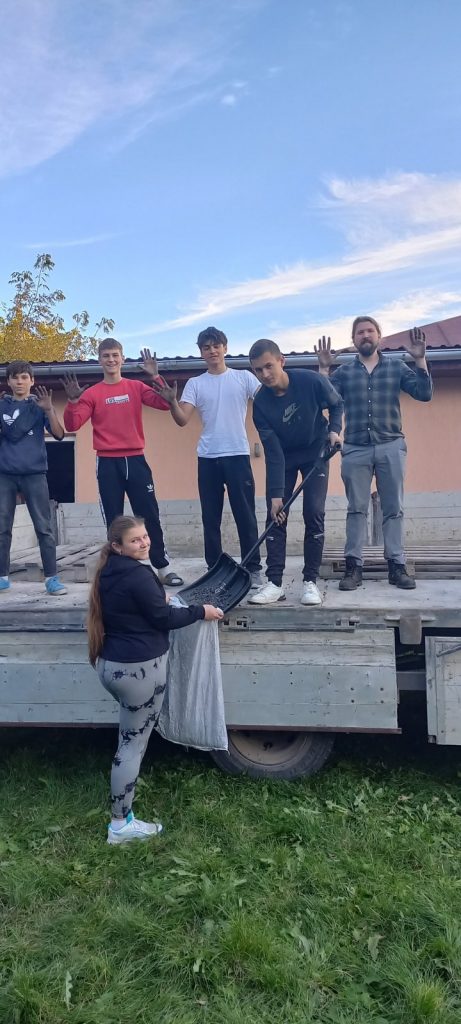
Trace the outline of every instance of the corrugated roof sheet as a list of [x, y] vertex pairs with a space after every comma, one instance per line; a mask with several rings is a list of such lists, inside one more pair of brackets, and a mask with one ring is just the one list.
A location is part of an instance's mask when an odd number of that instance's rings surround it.
[[[455, 349], [461, 348], [461, 315], [422, 326], [426, 335], [427, 347], [432, 350]], [[157, 356], [158, 361], [168, 365], [168, 369], [181, 369], [181, 364], [193, 362], [202, 363], [201, 357], [195, 353], [189, 356]], [[403, 331], [382, 338], [381, 348], [385, 351], [393, 351], [404, 350], [404, 342], [408, 335], [408, 331]], [[45, 360], [40, 362], [34, 362], [34, 366], [90, 366], [99, 367], [98, 359], [94, 359], [70, 361], [65, 364], [58, 361]], [[238, 354], [227, 353], [230, 359], [246, 359], [247, 355], [242, 353]], [[139, 357], [126, 357], [125, 364], [139, 364]], [[284, 353], [288, 355], [295, 356], [312, 355], [312, 351]]]
[[[461, 348], [461, 315], [422, 326], [426, 336], [427, 347], [430, 349], [446, 349]], [[404, 348], [404, 342], [408, 334], [407, 330], [395, 334], [384, 337], [382, 341], [382, 348], [385, 350], [398, 350]]]

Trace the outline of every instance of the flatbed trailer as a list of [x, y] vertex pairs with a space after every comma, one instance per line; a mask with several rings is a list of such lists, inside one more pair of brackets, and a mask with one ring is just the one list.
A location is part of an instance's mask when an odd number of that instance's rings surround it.
[[[363, 587], [353, 592], [339, 592], [337, 580], [320, 580], [323, 606], [312, 608], [300, 605], [301, 559], [289, 558], [285, 577], [287, 601], [271, 606], [253, 606], [246, 601], [226, 615], [219, 632], [229, 752], [214, 752], [214, 760], [227, 772], [292, 779], [318, 770], [330, 755], [336, 733], [400, 733], [399, 704], [407, 693], [418, 693], [427, 710], [427, 735], [429, 743], [461, 745], [461, 579], [419, 580], [415, 591], [400, 591], [383, 580], [365, 580]], [[108, 726], [117, 724], [118, 706], [102, 687], [88, 662], [85, 625], [88, 583], [68, 583], [67, 597], [48, 598], [41, 583], [17, 582], [0, 600], [0, 726]], [[190, 583], [203, 571], [199, 559], [181, 560], [181, 572]]]

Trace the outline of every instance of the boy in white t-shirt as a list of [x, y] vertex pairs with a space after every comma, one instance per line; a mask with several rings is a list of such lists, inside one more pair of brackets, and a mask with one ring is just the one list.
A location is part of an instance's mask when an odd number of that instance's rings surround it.
[[[248, 403], [259, 387], [257, 379], [250, 371], [230, 369], [226, 366], [227, 338], [223, 332], [213, 327], [208, 327], [199, 334], [197, 344], [207, 365], [207, 372], [186, 382], [181, 400], [178, 404], [176, 384], [169, 388], [155, 385], [154, 389], [169, 403], [172, 416], [179, 426], [186, 426], [196, 408], [201, 418], [203, 427], [197, 449], [198, 457], [198, 485], [201, 504], [206, 563], [210, 569], [222, 554], [221, 527], [225, 487], [238, 533], [242, 559], [256, 542], [258, 535], [255, 511], [255, 489], [249, 454], [250, 450], [245, 425]], [[260, 586], [261, 562], [258, 550], [247, 567], [252, 575], [252, 586]]]

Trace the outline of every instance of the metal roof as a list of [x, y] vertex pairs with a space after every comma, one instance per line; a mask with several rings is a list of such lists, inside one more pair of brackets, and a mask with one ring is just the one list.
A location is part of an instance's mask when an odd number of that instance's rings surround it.
[[[447, 362], [457, 362], [461, 360], [461, 315], [423, 326], [426, 335], [428, 361], [432, 363]], [[33, 366], [38, 376], [58, 377], [70, 369], [78, 371], [79, 376], [91, 376], [100, 373], [100, 367], [97, 359], [60, 362], [34, 362]], [[193, 371], [197, 373], [206, 368], [205, 361], [199, 356], [158, 357], [159, 370], [173, 377], [176, 373], [180, 377]], [[380, 348], [394, 358], [403, 358], [411, 362], [411, 357], [404, 351], [404, 342], [408, 335], [406, 331], [383, 337]], [[286, 357], [287, 365], [293, 367], [317, 367], [317, 358], [314, 352], [287, 352]], [[126, 376], [142, 374], [143, 370], [140, 359], [127, 357], [125, 361], [123, 371]], [[227, 365], [236, 368], [249, 368], [248, 355], [240, 354], [234, 356], [230, 354], [226, 357]], [[353, 352], [339, 357], [338, 362], [346, 362], [356, 357]], [[0, 369], [7, 364], [0, 364]]]
[[[426, 335], [426, 342], [428, 350], [442, 350], [461, 348], [461, 315], [421, 326]], [[382, 348], [388, 351], [403, 349], [407, 334], [406, 330], [383, 338]]]

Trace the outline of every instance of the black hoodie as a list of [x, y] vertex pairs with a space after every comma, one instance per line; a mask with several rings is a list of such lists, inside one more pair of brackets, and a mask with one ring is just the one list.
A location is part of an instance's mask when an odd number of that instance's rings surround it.
[[152, 660], [167, 652], [169, 645], [169, 630], [186, 626], [204, 618], [204, 609], [202, 605], [193, 605], [183, 608], [172, 607], [165, 601], [165, 590], [151, 568], [130, 557], [112, 553], [101, 573], [100, 580], [100, 595], [105, 635], [101, 657], [106, 660], [124, 663], [132, 663]]

